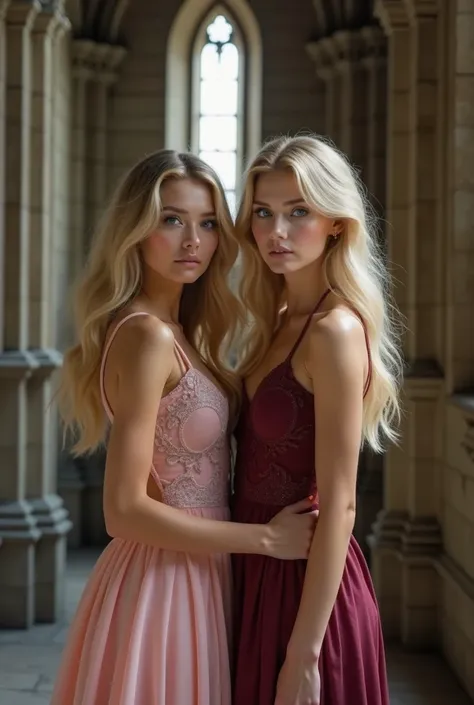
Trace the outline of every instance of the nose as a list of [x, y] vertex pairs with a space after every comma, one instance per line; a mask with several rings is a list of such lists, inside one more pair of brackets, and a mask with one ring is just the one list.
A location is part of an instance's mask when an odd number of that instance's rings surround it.
[[277, 215], [274, 220], [274, 226], [272, 236], [276, 239], [287, 239], [287, 228], [285, 220], [282, 215]]
[[200, 245], [200, 240], [198, 230], [195, 226], [191, 224], [187, 229], [186, 227], [185, 236], [183, 242], [183, 248], [193, 251], [198, 249]]

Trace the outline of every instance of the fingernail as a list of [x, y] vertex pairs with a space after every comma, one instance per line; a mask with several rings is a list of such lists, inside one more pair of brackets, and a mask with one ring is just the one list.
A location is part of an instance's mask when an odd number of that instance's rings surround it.
[[312, 501], [314, 497], [312, 496], [314, 495], [311, 495], [307, 498], [311, 501]]

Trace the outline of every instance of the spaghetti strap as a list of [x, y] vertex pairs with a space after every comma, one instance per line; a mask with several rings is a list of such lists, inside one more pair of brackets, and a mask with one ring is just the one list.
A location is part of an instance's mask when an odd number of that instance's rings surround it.
[[104, 347], [100, 369], [100, 390], [104, 407], [110, 420], [113, 418], [113, 413], [107, 398], [105, 391], [104, 377], [106, 361], [113, 341], [114, 340], [119, 329], [129, 320], [135, 317], [142, 316], [148, 316], [153, 315], [146, 312], [132, 312], [119, 321], [117, 325], [113, 329]]
[[[115, 338], [118, 331], [128, 320], [138, 316], [152, 316], [154, 315], [144, 311], [140, 312], [133, 312], [121, 319], [111, 332], [103, 351], [100, 370], [100, 388], [103, 404], [109, 418], [111, 421], [113, 418], [113, 413], [106, 396], [104, 376], [107, 357], [112, 343]], [[187, 372], [192, 368], [192, 364], [189, 358], [186, 354], [181, 346], [174, 339], [174, 345], [177, 357], [180, 363], [182, 363], [184, 367], [184, 371]]]
[[180, 346], [176, 340], [175, 339], [174, 343], [177, 354], [177, 355], [182, 363], [184, 364], [186, 372], [190, 370], [193, 366], [189, 358], [184, 351], [184, 349]]
[[372, 379], [372, 358], [369, 339], [366, 326], [361, 316], [359, 316], [363, 327], [366, 345], [368, 362], [368, 369], [366, 381], [364, 386], [363, 395], [364, 399], [369, 390]]
[[327, 289], [319, 299], [316, 305], [309, 315], [288, 357], [288, 361], [291, 362], [292, 359], [308, 329], [311, 322], [313, 316], [317, 313], [324, 301], [330, 293], [330, 289]]

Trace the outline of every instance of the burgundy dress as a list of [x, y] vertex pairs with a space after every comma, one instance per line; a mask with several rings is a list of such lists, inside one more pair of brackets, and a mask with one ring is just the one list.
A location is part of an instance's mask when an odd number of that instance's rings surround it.
[[[311, 321], [310, 316], [288, 358], [264, 378], [251, 401], [245, 397], [237, 434], [238, 448], [233, 516], [236, 522], [267, 523], [282, 508], [311, 495], [317, 498], [314, 449], [315, 427], [313, 395], [300, 385], [293, 375], [291, 361]], [[284, 561], [258, 555], [235, 555], [234, 559], [235, 657], [233, 705], [274, 705], [277, 680], [298, 611], [305, 575], [306, 560]], [[389, 705], [389, 700], [381, 623], [370, 574], [361, 550], [355, 539], [351, 537], [343, 578], [323, 642], [319, 663], [321, 682], [321, 705]]]

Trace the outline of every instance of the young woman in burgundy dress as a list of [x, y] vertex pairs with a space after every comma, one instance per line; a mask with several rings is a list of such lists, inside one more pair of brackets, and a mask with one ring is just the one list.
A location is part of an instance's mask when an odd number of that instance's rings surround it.
[[401, 364], [387, 302], [387, 274], [376, 245], [376, 234], [359, 181], [345, 158], [325, 141], [313, 136], [276, 139], [263, 147], [249, 169], [236, 227], [243, 251], [242, 297], [253, 319], [241, 367], [244, 383], [244, 402], [239, 426], [233, 519], [239, 522], [265, 523], [283, 507], [310, 495], [320, 512], [308, 560], [285, 562], [264, 556], [240, 555], [234, 556], [235, 642], [234, 705], [389, 705], [381, 624], [372, 582], [361, 551], [352, 534], [356, 509], [356, 478], [359, 453], [363, 443], [380, 452], [384, 440], [394, 440]]

